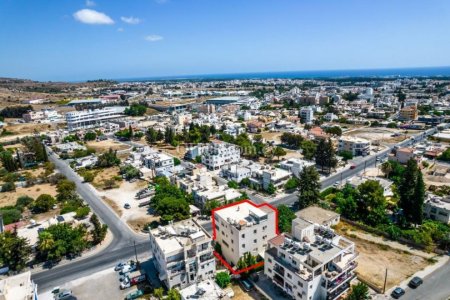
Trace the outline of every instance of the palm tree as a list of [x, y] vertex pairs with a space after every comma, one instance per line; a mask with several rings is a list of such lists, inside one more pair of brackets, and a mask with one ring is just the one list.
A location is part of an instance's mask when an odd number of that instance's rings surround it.
[[39, 239], [38, 248], [40, 252], [47, 253], [54, 248], [55, 244], [55, 242], [52, 234], [46, 231], [43, 231], [43, 232], [39, 234]]
[[353, 286], [352, 287], [349, 294], [346, 298], [346, 300], [367, 300], [371, 299], [369, 292], [368, 286], [365, 284], [361, 282], [359, 282], [359, 283]]

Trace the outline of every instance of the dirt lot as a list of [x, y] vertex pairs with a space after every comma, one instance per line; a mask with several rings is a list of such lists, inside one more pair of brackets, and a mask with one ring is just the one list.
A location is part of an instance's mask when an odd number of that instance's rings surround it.
[[180, 145], [176, 147], [171, 146], [169, 145], [165, 145], [159, 144], [158, 143], [157, 148], [162, 150], [167, 153], [171, 155], [179, 158], [183, 158], [186, 152], [186, 149], [184, 145]]
[[[405, 138], [415, 134], [420, 133], [420, 131], [410, 131], [412, 130], [407, 131], [406, 136], [404, 130], [387, 128], [358, 128], [360, 129], [350, 130], [344, 133], [345, 136], [350, 136], [362, 138], [366, 139], [372, 142], [380, 142], [383, 144], [392, 144], [397, 143], [404, 140]], [[396, 133], [401, 134], [395, 138], [391, 136]]]
[[87, 146], [91, 148], [95, 149], [97, 154], [106, 152], [107, 151], [111, 148], [111, 149], [120, 151], [121, 150], [125, 150], [131, 147], [113, 140], [105, 140], [103, 141], [93, 141], [87, 142]]
[[255, 289], [249, 292], [245, 292], [241, 287], [239, 284], [232, 283], [231, 287], [234, 293], [234, 297], [231, 299], [236, 300], [256, 300], [263, 299], [262, 297]]
[[[120, 188], [111, 189], [98, 192], [104, 201], [120, 216], [122, 220], [126, 221], [133, 230], [140, 232], [146, 224], [159, 219], [159, 217], [154, 216], [148, 208], [149, 207], [138, 207], [139, 202], [148, 200], [150, 198], [146, 198], [141, 200], [135, 200], [134, 197], [137, 191], [147, 186], [147, 182], [143, 181], [137, 181], [133, 183], [124, 180]], [[131, 208], [126, 210], [124, 207], [125, 203], [130, 204]]]
[[35, 185], [31, 187], [22, 188], [20, 187], [16, 188], [16, 191], [10, 192], [0, 193], [0, 207], [11, 205], [15, 205], [16, 201], [18, 197], [26, 195], [36, 199], [39, 195], [44, 194], [48, 194], [54, 196], [56, 195], [56, 185], [44, 184]]
[[273, 132], [265, 131], [261, 133], [262, 137], [268, 141], [274, 140], [277, 143], [281, 143], [280, 136], [281, 138], [282, 132]]
[[[111, 168], [106, 168], [99, 170], [94, 170], [94, 171], [96, 175], [92, 184], [98, 189], [104, 189], [105, 187], [104, 181], [107, 180], [112, 179], [117, 176], [121, 176], [119, 174], [119, 167], [109, 167]], [[117, 181], [116, 179], [115, 183], [115, 187], [119, 188], [122, 182], [123, 181]]]
[[[390, 241], [385, 241], [381, 238], [364, 232], [348, 230], [343, 232], [342, 227], [343, 223], [342, 221], [336, 231], [344, 235], [349, 239], [355, 242], [357, 251], [359, 252], [359, 257], [357, 258], [358, 266], [356, 270], [358, 277], [373, 284], [379, 288], [383, 287], [386, 269], [388, 269], [387, 285], [387, 289], [395, 286], [418, 271], [423, 269], [431, 263], [427, 258], [431, 255], [427, 253], [423, 253], [417, 250], [409, 249], [405, 245]], [[352, 229], [351, 226], [346, 227]]]

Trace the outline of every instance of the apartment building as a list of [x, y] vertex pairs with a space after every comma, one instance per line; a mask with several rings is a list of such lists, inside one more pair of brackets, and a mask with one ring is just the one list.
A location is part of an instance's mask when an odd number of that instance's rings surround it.
[[406, 106], [400, 110], [398, 119], [404, 121], [406, 121], [417, 120], [418, 116], [418, 110], [416, 106]]
[[357, 265], [355, 260], [357, 256], [354, 243], [347, 239], [334, 233], [330, 227], [311, 222], [298, 217], [292, 223], [292, 233], [279, 235], [268, 241], [268, 248], [265, 253], [264, 266], [264, 272], [272, 281], [276, 285], [296, 300], [332, 300], [337, 299], [349, 289], [351, 280], [356, 277], [354, 270]]
[[353, 137], [344, 136], [339, 139], [339, 143], [338, 150], [339, 152], [344, 151], [349, 151], [351, 152], [353, 156], [365, 156], [369, 154], [370, 152], [370, 141], [361, 138], [357, 138]]
[[310, 161], [303, 160], [298, 158], [290, 158], [279, 163], [280, 167], [280, 168], [289, 171], [293, 175], [297, 177], [299, 177], [299, 175], [305, 167], [307, 167], [315, 165], [315, 163]]
[[158, 272], [158, 277], [168, 289], [175, 288], [184, 288], [198, 282], [212, 277], [215, 272], [215, 259], [213, 253], [212, 240], [202, 231], [201, 227], [191, 220], [187, 220], [177, 223], [159, 227], [150, 231], [150, 248], [154, 257], [154, 265]]
[[100, 109], [88, 110], [78, 111], [74, 111], [66, 113], [66, 118], [67, 126], [69, 131], [73, 131], [81, 129], [92, 128], [99, 126], [112, 120], [120, 118], [124, 116], [125, 107], [107, 107]]
[[238, 146], [229, 143], [218, 141], [209, 143], [208, 148], [203, 152], [202, 163], [210, 170], [218, 170], [224, 166], [230, 164], [239, 162], [240, 156], [240, 150]]
[[274, 210], [267, 206], [263, 206], [259, 208], [246, 201], [238, 204], [215, 211], [214, 215], [215, 221], [216, 242], [220, 244], [223, 257], [232, 265], [236, 265], [240, 257], [249, 252], [253, 255], [263, 255], [265, 249], [268, 241], [276, 235], [276, 215]]
[[312, 108], [310, 107], [302, 107], [300, 111], [300, 119], [301, 119], [303, 123], [308, 124], [312, 124], [314, 119], [314, 112]]
[[232, 180], [239, 183], [240, 182], [245, 178], [250, 178], [252, 175], [252, 171], [250, 168], [243, 166], [238, 165], [240, 164], [232, 164], [222, 167], [220, 176], [229, 180]]
[[157, 175], [161, 173], [168, 172], [173, 172], [174, 166], [174, 162], [173, 157], [170, 156], [164, 153], [160, 153], [160, 152], [155, 151], [153, 152], [148, 152], [143, 155], [142, 156], [141, 160], [142, 160], [143, 165], [149, 169], [154, 170]]
[[40, 111], [30, 111], [22, 115], [22, 117], [26, 123], [47, 123], [56, 122], [61, 120], [61, 116], [56, 110], [47, 108], [49, 109], [43, 109]]
[[432, 194], [428, 194], [424, 204], [424, 216], [430, 219], [439, 221], [443, 223], [450, 224], [450, 197], [443, 198]]

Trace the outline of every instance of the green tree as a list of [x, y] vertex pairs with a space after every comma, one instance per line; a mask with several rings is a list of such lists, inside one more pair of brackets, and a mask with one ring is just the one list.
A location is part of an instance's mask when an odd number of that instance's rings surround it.
[[284, 187], [286, 190], [290, 190], [297, 189], [299, 184], [298, 181], [299, 180], [295, 177], [293, 177], [289, 179], [284, 186]]
[[33, 212], [37, 213], [41, 213], [49, 211], [56, 203], [56, 201], [51, 195], [45, 194], [41, 194], [35, 201], [33, 204]]
[[404, 173], [398, 190], [400, 198], [399, 205], [403, 210], [403, 214], [406, 220], [407, 221], [416, 224], [421, 224], [422, 220], [423, 204], [425, 195], [423, 178], [420, 170], [415, 159], [410, 159], [407, 163], [406, 169]]
[[83, 173], [83, 178], [84, 182], [93, 182], [93, 181], [95, 178], [95, 174], [96, 173], [87, 171]]
[[87, 217], [90, 211], [90, 208], [87, 206], [82, 206], [84, 207], [80, 207], [76, 210], [76, 214], [75, 217], [79, 219], [83, 219], [83, 218]]
[[100, 244], [105, 238], [107, 233], [108, 226], [105, 224], [101, 224], [96, 214], [95, 213], [91, 215], [90, 221], [93, 225], [93, 229], [91, 230], [91, 234], [94, 245]]
[[227, 184], [229, 188], [237, 189], [239, 188], [239, 184], [235, 181], [233, 180], [229, 180]]
[[319, 201], [321, 184], [320, 183], [320, 177], [317, 171], [314, 166], [310, 166], [304, 168], [299, 174], [299, 208], [305, 208]]
[[57, 189], [57, 195], [56, 197], [59, 202], [67, 201], [73, 199], [77, 196], [76, 191], [76, 187], [75, 183], [67, 179], [62, 179], [58, 181], [56, 191]]
[[119, 165], [121, 161], [120, 160], [117, 156], [117, 151], [115, 151], [110, 148], [109, 151], [102, 154], [98, 157], [97, 166], [102, 168], [106, 168]]
[[226, 272], [218, 272], [215, 279], [217, 284], [219, 285], [219, 287], [223, 289], [227, 287], [231, 281], [231, 276]]
[[450, 148], [447, 148], [439, 157], [438, 155], [438, 160], [446, 161], [450, 161]]
[[287, 154], [285, 150], [281, 147], [277, 146], [277, 148], [276, 146], [273, 152], [273, 155], [277, 157], [279, 161], [281, 156], [285, 156]]
[[291, 228], [292, 222], [296, 217], [295, 213], [287, 206], [285, 205], [279, 205], [278, 208], [278, 225], [280, 232], [291, 232]]
[[0, 159], [4, 168], [9, 172], [14, 172], [18, 170], [18, 167], [10, 151], [2, 151], [0, 154]]
[[326, 168], [327, 168], [329, 173], [330, 173], [332, 168], [335, 168], [337, 164], [336, 153], [333, 145], [331, 140], [329, 139], [327, 140], [321, 139], [318, 144], [317, 146], [315, 158], [316, 163], [321, 169], [323, 173], [325, 167]]
[[0, 233], [0, 262], [1, 264], [9, 266], [10, 269], [14, 271], [18, 271], [22, 270], [25, 266], [31, 254], [31, 247], [26, 239], [18, 236], [15, 230], [14, 232], [4, 231], [6, 232]]
[[302, 141], [300, 146], [302, 150], [302, 153], [305, 159], [310, 160], [311, 160], [315, 157], [317, 145], [313, 142], [309, 140], [306, 140]]
[[96, 139], [97, 138], [97, 134], [93, 131], [89, 131], [85, 133], [84, 138], [85, 141], [92, 141]]
[[150, 127], [145, 134], [147, 143], [151, 144], [155, 144], [158, 140], [158, 133], [154, 128]]
[[175, 157], [173, 159], [175, 167], [176, 166], [177, 166], [181, 164], [181, 162], [179, 158]]
[[384, 190], [378, 181], [372, 180], [368, 180], [358, 186], [358, 197], [357, 201], [358, 205], [358, 216], [365, 216], [364, 222], [369, 225], [374, 226], [387, 222], [386, 211], [386, 200], [384, 196]]
[[153, 292], [153, 296], [159, 299], [160, 300], [164, 298], [164, 290], [161, 286], [160, 288], [155, 288]]
[[367, 285], [361, 282], [360, 282], [355, 285], [352, 286], [348, 295], [345, 299], [348, 300], [367, 300], [371, 299], [371, 297], [369, 293], [369, 289]]
[[178, 290], [173, 288], [171, 289], [167, 292], [167, 295], [166, 300], [181, 300], [181, 296]]
[[339, 154], [345, 162], [346, 161], [353, 159], [353, 154], [352, 152], [347, 150], [342, 150], [344, 151], [340, 151]]
[[22, 208], [27, 207], [31, 204], [33, 203], [34, 199], [28, 196], [24, 195], [23, 196], [19, 196], [17, 199], [15, 207]]
[[275, 194], [276, 190], [276, 187], [271, 183], [270, 182], [265, 191], [270, 195], [271, 195]]

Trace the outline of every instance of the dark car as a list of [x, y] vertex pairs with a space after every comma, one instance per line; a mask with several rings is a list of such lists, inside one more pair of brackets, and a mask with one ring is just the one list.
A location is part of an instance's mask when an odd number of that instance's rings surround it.
[[416, 288], [422, 284], [423, 282], [423, 280], [419, 277], [415, 276], [417, 277], [412, 278], [408, 284], [408, 286], [412, 288]]
[[396, 287], [391, 294], [392, 297], [396, 299], [397, 299], [404, 295], [405, 293], [405, 292], [402, 288], [398, 287]]
[[252, 283], [248, 280], [246, 279], [244, 279], [240, 281], [240, 284], [243, 289], [247, 292], [251, 291], [254, 287], [253, 283]]

